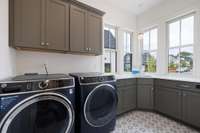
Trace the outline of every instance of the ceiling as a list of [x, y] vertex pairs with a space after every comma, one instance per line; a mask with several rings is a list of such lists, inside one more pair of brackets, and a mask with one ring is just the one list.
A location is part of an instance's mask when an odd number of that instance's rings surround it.
[[163, 1], [165, 0], [106, 0], [106, 3], [107, 1], [110, 5], [125, 11], [130, 12], [136, 15], [137, 15], [149, 9]]

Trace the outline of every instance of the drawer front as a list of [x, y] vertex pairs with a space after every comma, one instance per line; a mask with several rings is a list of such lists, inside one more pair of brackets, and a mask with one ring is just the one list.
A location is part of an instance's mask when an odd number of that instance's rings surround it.
[[137, 78], [137, 83], [140, 85], [153, 85], [154, 83], [154, 79], [150, 78], [139, 78], [138, 80]]
[[132, 79], [123, 79], [117, 80], [117, 84], [118, 88], [120, 86], [125, 86], [136, 85], [136, 79], [130, 78]]
[[172, 88], [181, 89], [195, 89], [196, 87], [195, 83], [183, 81], [179, 81], [167, 80], [155, 80], [155, 85], [158, 86], [163, 86]]

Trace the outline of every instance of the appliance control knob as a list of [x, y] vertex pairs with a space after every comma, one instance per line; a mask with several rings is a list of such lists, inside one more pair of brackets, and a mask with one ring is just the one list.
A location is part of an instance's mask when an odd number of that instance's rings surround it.
[[47, 80], [45, 81], [43, 81], [39, 83], [39, 88], [42, 89], [46, 89], [48, 87], [49, 83], [49, 81]]
[[1, 84], [1, 88], [6, 88], [7, 86], [7, 84], [5, 83], [3, 84]]
[[101, 82], [104, 81], [104, 77], [101, 77], [99, 78]]

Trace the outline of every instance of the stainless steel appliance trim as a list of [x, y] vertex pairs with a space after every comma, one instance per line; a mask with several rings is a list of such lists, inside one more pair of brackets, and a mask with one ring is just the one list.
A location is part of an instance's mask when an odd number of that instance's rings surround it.
[[110, 120], [104, 123], [104, 125], [100, 125], [98, 126], [91, 123], [88, 119], [86, 113], [86, 107], [88, 103], [88, 101], [92, 94], [99, 88], [103, 86], [108, 86], [112, 88], [114, 91], [115, 89], [115, 87], [109, 84], [103, 84], [96, 86], [89, 94], [86, 99], [85, 103], [84, 104], [84, 117], [86, 121], [90, 126], [95, 127], [102, 127], [109, 123], [109, 122], [113, 120]]
[[24, 92], [14, 93], [0, 94], [0, 96], [6, 96], [19, 95], [33, 93], [38, 93], [52, 91], [65, 89], [74, 88], [75, 86], [74, 84], [73, 86], [69, 86], [57, 88], [55, 88], [43, 90], [30, 91]]
[[69, 124], [65, 132], [65, 133], [69, 133], [70, 132], [72, 128], [74, 123], [75, 115], [74, 110], [72, 104], [69, 100], [69, 99], [60, 94], [56, 93], [43, 93], [41, 94], [37, 94], [30, 97], [26, 99], [25, 99], [16, 105], [5, 115], [0, 124], [1, 133], [7, 133], [8, 128], [15, 117], [24, 109], [30, 105], [37, 102], [41, 101], [50, 100], [54, 100], [61, 103], [65, 106], [69, 113]]

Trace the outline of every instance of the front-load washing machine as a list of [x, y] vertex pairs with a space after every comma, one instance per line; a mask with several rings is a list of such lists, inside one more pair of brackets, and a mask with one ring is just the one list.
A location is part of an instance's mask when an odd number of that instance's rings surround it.
[[18, 76], [8, 80], [4, 81], [0, 81], [0, 133], [74, 133], [74, 125], [75, 115], [74, 111], [75, 105], [75, 99], [74, 78], [61, 74], [54, 74], [52, 75], [28, 75]]

